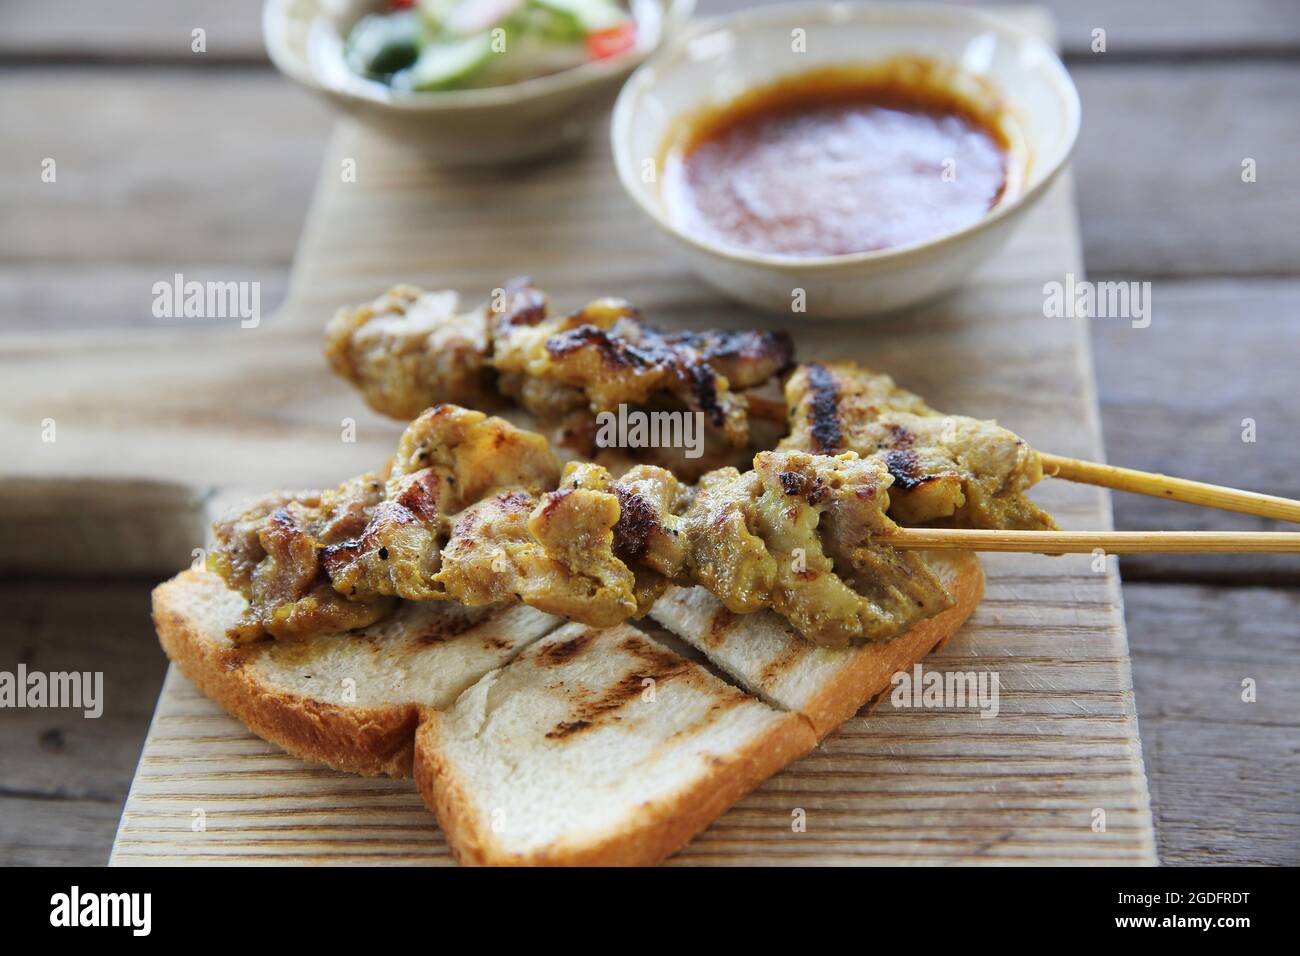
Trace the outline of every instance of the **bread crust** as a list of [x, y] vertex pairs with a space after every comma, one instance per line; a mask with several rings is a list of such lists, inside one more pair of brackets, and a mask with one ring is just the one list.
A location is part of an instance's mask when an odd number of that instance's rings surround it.
[[470, 790], [447, 759], [440, 741], [446, 719], [442, 713], [430, 712], [421, 724], [416, 736], [415, 778], [425, 804], [435, 814], [457, 861], [465, 865], [496, 866], [647, 866], [657, 864], [680, 849], [724, 811], [780, 769], [807, 753], [817, 744], [809, 723], [798, 714], [788, 714], [737, 752], [716, 760], [707, 775], [666, 799], [640, 806], [627, 827], [586, 842], [559, 842], [526, 854], [503, 852], [492, 834], [489, 820], [484, 819], [470, 795]]
[[259, 653], [258, 646], [224, 645], [204, 638], [194, 614], [184, 603], [185, 586], [208, 572], [188, 570], [153, 590], [153, 619], [164, 652], [198, 688], [257, 734], [293, 755], [338, 770], [369, 776], [410, 777], [412, 770], [415, 731], [419, 720], [419, 708], [414, 704], [348, 708], [270, 688], [243, 667], [251, 655]]

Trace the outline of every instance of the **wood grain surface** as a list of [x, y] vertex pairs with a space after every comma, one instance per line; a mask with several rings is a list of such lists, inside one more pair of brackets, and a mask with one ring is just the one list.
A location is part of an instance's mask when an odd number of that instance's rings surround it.
[[[1299, 77], [1300, 9], [1288, 0], [1061, 3], [1051, 3], [1086, 114], [1075, 166], [1089, 276], [1152, 279], [1157, 322], [1146, 331], [1101, 322], [1092, 326], [1109, 460], [1184, 475], [1295, 495], [1300, 449], [1294, 442], [1295, 317], [1300, 298], [1296, 233], [1285, 226], [1299, 168], [1290, 92]], [[261, 281], [264, 309], [278, 304], [331, 121], [327, 108], [277, 76], [261, 54], [257, 1], [98, 4], [82, 0], [13, 0], [0, 6], [0, 113], [10, 134], [0, 157], [0, 202], [8, 212], [0, 257], [0, 331], [50, 333], [156, 327], [148, 312], [151, 283], [173, 272]], [[1161, 860], [1171, 862], [1300, 862], [1300, 802], [1296, 795], [1299, 673], [1274, 652], [1300, 638], [1296, 565], [1236, 557], [1124, 559], [1124, 594]], [[116, 716], [96, 722], [53, 710], [0, 714], [0, 860], [25, 863], [102, 862], [162, 673], [146, 605], [152, 577], [70, 578], [60, 569], [58, 579], [7, 575], [0, 594], [13, 613], [0, 618], [0, 664], [107, 670]], [[1114, 502], [1119, 527], [1253, 528], [1252, 520], [1118, 494]], [[1271, 694], [1243, 709], [1235, 690], [1241, 674], [1268, 673]], [[64, 183], [41, 193], [33, 171], [46, 155], [58, 156]], [[1263, 156], [1260, 181], [1243, 194], [1236, 166], [1244, 154]], [[1260, 443], [1243, 447], [1234, 425], [1252, 412], [1260, 422]], [[188, 31], [200, 23], [209, 31], [209, 53], [191, 56]], [[1109, 53], [1091, 53], [1089, 32], [1097, 25], [1108, 29]], [[705, 14], [741, 3], [701, 0]]]
[[[189, 59], [192, 29], [203, 28], [208, 34], [208, 54], [225, 62], [260, 63], [263, 49], [260, 25], [261, 0], [225, 0], [217, 4], [201, 0], [175, 0], [163, 5], [147, 0], [117, 0], [109, 6], [92, 0], [9, 0], [0, 19], [0, 55], [104, 61], [136, 60], [145, 54], [157, 59]], [[1138, 3], [1129, 0], [1050, 0], [1036, 5], [1050, 10], [1057, 22], [1061, 45], [1067, 54], [1091, 52], [1094, 29], [1106, 29], [1111, 50], [1126, 56], [1186, 55], [1202, 51], [1291, 51], [1300, 41], [1300, 10], [1290, 3], [1273, 0], [1166, 0]], [[699, 5], [701, 13], [718, 13], [753, 5], [745, 0], [707, 0]]]

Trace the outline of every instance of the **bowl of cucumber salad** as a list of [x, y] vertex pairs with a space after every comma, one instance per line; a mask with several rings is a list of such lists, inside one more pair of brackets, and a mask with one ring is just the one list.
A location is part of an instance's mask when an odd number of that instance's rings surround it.
[[283, 73], [329, 99], [380, 133], [411, 142], [435, 161], [454, 164], [481, 164], [526, 160], [557, 151], [576, 142], [607, 119], [615, 94], [630, 72], [689, 20], [695, 0], [267, 0], [262, 17], [269, 57]]

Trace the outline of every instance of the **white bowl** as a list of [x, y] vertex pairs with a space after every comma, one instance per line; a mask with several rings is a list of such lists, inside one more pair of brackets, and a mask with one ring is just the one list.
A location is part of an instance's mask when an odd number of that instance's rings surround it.
[[[969, 272], [995, 252], [1068, 161], [1081, 122], [1078, 94], [1059, 58], [1046, 44], [997, 18], [961, 8], [928, 4], [818, 3], [761, 8], [693, 25], [632, 75], [616, 102], [611, 130], [614, 158], [622, 185], [644, 212], [683, 247], [693, 268], [714, 287], [746, 304], [788, 315], [799, 289], [809, 315], [828, 318], [859, 318], [917, 304], [956, 287]], [[819, 67], [876, 62], [900, 56], [918, 56], [952, 66], [974, 77], [1002, 101], [1002, 113], [1019, 138], [1019, 185], [974, 224], [928, 241], [866, 253], [810, 258], [763, 254], [721, 245], [685, 232], [674, 223], [661, 194], [661, 176], [645, 176], [684, 116], [726, 104], [744, 91]], [[806, 52], [793, 53], [791, 39], [794, 28], [806, 30]]]
[[270, 59], [283, 73], [390, 137], [414, 144], [437, 163], [476, 164], [520, 161], [552, 153], [579, 140], [608, 114], [608, 109], [625, 77], [688, 20], [696, 0], [632, 0], [631, 6], [638, 23], [637, 46], [623, 54], [534, 79], [491, 88], [424, 92], [395, 90], [385, 84], [359, 76], [343, 61], [343, 38], [360, 17], [384, 6], [374, 0], [266, 0], [263, 10], [263, 34]]

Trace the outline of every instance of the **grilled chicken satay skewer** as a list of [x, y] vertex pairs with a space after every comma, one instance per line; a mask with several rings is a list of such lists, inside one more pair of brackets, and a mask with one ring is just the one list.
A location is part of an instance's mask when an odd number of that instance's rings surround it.
[[[864, 455], [879, 453], [890, 463], [898, 484], [918, 488], [918, 497], [929, 494], [937, 500], [960, 491], [955, 485], [992, 477], [994, 482], [982, 481], [986, 491], [1017, 504], [1020, 493], [1041, 477], [1050, 477], [1281, 520], [1300, 522], [1300, 501], [1032, 451], [1013, 434], [989, 422], [935, 412], [914, 395], [896, 387], [891, 378], [847, 362], [801, 364], [785, 387], [792, 437], [782, 444], [827, 453], [850, 448]], [[751, 417], [771, 419], [778, 412], [776, 403], [757, 399], [748, 405]], [[1049, 527], [1031, 512], [1017, 506], [1008, 514], [1013, 520]], [[973, 515], [973, 527], [1021, 527]]]
[[[957, 526], [952, 528], [898, 527], [887, 539], [891, 546], [904, 550], [957, 550], [1044, 553], [1089, 553], [1098, 549], [1111, 553], [1294, 553], [1300, 551], [1300, 533], [1180, 532], [1060, 532], [1052, 518], [1024, 497], [1026, 489], [1064, 465], [1068, 474], [1106, 479], [1097, 483], [1120, 482], [1110, 472], [1141, 477], [1128, 488], [1171, 498], [1189, 493], [1198, 503], [1235, 498], [1234, 503], [1267, 497], [1061, 458], [1034, 451], [1023, 440], [992, 422], [942, 414], [929, 408], [918, 396], [898, 388], [890, 377], [846, 363], [800, 364], [784, 388], [791, 431], [781, 448], [800, 448], [826, 454], [849, 450], [882, 460], [893, 478], [890, 515], [906, 524], [936, 522]], [[1272, 498], [1299, 516], [1300, 503]], [[771, 404], [756, 403], [750, 411], [771, 415]], [[1287, 511], [1251, 511], [1286, 518]]]
[[793, 361], [793, 345], [787, 333], [754, 330], [662, 331], [646, 323], [627, 301], [610, 298], [595, 300], [572, 314], [549, 316], [546, 296], [523, 278], [510, 280], [487, 302], [466, 312], [455, 292], [428, 292], [412, 286], [398, 286], [369, 304], [340, 311], [327, 326], [325, 353], [334, 371], [358, 387], [370, 407], [405, 422], [440, 402], [491, 408], [509, 400], [540, 420], [553, 422], [578, 413], [616, 411], [620, 404], [664, 403], [701, 414], [726, 445], [742, 449], [750, 440], [745, 392], [788, 370]]
[[387, 473], [363, 475], [331, 491], [271, 495], [247, 505], [216, 522], [210, 567], [250, 601], [244, 622], [230, 635], [237, 640], [305, 638], [318, 632], [366, 628], [391, 610], [396, 600], [445, 600], [475, 606], [515, 600], [592, 626], [609, 626], [644, 613], [669, 583], [702, 584], [735, 613], [771, 608], [812, 641], [836, 645], [886, 639], [951, 606], [953, 598], [922, 558], [877, 542], [896, 527], [885, 515], [891, 478], [880, 464], [851, 453], [833, 457], [795, 451], [759, 453], [750, 472], [727, 467], [707, 474], [695, 488], [684, 486], [666, 469], [640, 465], [618, 479], [593, 463], [572, 463], [562, 472], [544, 437], [482, 413], [444, 404], [428, 410], [408, 426]]
[[771, 608], [811, 641], [833, 645], [886, 639], [951, 605], [952, 597], [915, 549], [931, 547], [1052, 551], [1103, 546], [1108, 538], [1050, 532], [959, 531], [900, 528], [886, 516], [892, 479], [881, 460], [850, 452], [828, 457], [791, 449], [755, 455], [753, 471], [719, 468], [688, 489], [665, 469], [642, 465], [616, 480], [600, 465], [573, 462], [562, 472], [544, 437], [476, 412], [445, 404], [428, 410], [409, 426], [386, 473], [362, 475], [331, 491], [267, 495], [217, 522], [210, 566], [249, 601], [248, 614], [231, 635], [235, 640], [307, 638], [318, 632], [367, 628], [390, 611], [398, 599], [454, 601], [470, 606], [516, 601], [594, 626], [609, 626], [644, 613], [669, 583], [702, 584], [735, 613]]

